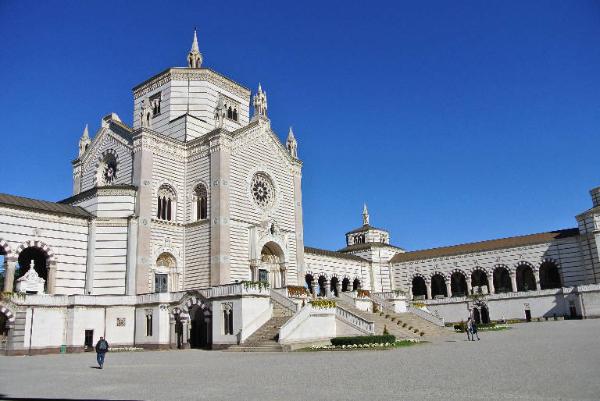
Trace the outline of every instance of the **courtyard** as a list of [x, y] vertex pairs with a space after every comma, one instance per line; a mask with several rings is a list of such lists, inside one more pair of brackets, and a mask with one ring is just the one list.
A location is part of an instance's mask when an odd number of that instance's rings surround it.
[[456, 334], [447, 339], [420, 345], [384, 351], [366, 351], [270, 353], [246, 353], [192, 350], [121, 353], [108, 353], [105, 370], [95, 369], [95, 353], [23, 357], [0, 357], [0, 399], [40, 399], [211, 400], [351, 400], [596, 400], [600, 398], [600, 336], [600, 319], [579, 321], [554, 321], [513, 325], [510, 330], [481, 333], [481, 342], [466, 342], [466, 336]]

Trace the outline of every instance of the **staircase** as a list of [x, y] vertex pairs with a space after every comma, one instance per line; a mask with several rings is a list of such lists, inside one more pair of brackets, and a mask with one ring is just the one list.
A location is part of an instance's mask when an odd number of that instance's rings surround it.
[[355, 307], [348, 297], [343, 296], [335, 300], [344, 307], [353, 313], [367, 320], [373, 321], [375, 325], [375, 335], [382, 335], [385, 327], [390, 334], [395, 335], [397, 339], [422, 338], [437, 336], [441, 336], [451, 334], [448, 330], [443, 327], [438, 326], [422, 318], [411, 313], [397, 313], [386, 310], [378, 313], [373, 313], [360, 310]]
[[226, 351], [245, 352], [280, 352], [283, 350], [281, 345], [278, 342], [278, 337], [279, 329], [295, 314], [272, 298], [273, 310], [273, 314], [270, 320], [269, 320], [242, 343], [242, 344], [229, 347]]

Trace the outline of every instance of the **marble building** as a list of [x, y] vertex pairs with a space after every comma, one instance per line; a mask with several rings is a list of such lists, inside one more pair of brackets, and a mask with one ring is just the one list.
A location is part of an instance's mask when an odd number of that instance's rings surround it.
[[[476, 314], [479, 320], [524, 319], [553, 316], [600, 316], [600, 188], [592, 189], [593, 208], [577, 216], [578, 228], [413, 252], [391, 245], [389, 232], [372, 226], [366, 204], [363, 209], [362, 225], [346, 234], [346, 248], [334, 251], [305, 247], [303, 233], [302, 171], [298, 142], [291, 127], [284, 144], [270, 126], [267, 92], [259, 85], [255, 92], [204, 65], [195, 31], [185, 67], [169, 68], [133, 87], [133, 126], [126, 125], [115, 112], [105, 115], [93, 136], [85, 126], [73, 165], [73, 195], [56, 203], [0, 193], [0, 256], [4, 260], [3, 294], [0, 305], [4, 352], [14, 354], [84, 350], [104, 334], [113, 344], [157, 348], [194, 346], [220, 348], [247, 343], [268, 322], [286, 316], [280, 326], [279, 343], [302, 343], [325, 340], [340, 333], [369, 334], [380, 329], [366, 316], [374, 307], [393, 308], [396, 313], [411, 313], [426, 324], [463, 320], [467, 314]], [[317, 313], [308, 300], [318, 296], [338, 299], [340, 305], [330, 311]]]

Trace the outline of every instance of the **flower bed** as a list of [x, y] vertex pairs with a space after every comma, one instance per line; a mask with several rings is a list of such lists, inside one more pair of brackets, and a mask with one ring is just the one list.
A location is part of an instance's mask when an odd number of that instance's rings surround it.
[[302, 286], [287, 286], [287, 290], [289, 298], [290, 297], [302, 297], [308, 295], [308, 292], [306, 288]]
[[315, 308], [322, 309], [335, 308], [336, 306], [336, 302], [332, 300], [324, 299], [318, 299], [308, 302]]
[[316, 351], [345, 351], [361, 349], [388, 349], [408, 346], [417, 344], [423, 341], [416, 339], [406, 339], [397, 341], [376, 343], [356, 344], [328, 345], [316, 346], [312, 346], [303, 350]]
[[394, 343], [396, 340], [396, 336], [388, 334], [386, 335], [357, 336], [347, 337], [336, 337], [331, 339], [331, 343], [335, 346], [348, 345], [354, 344], [355, 345], [363, 344], [382, 343]]
[[109, 347], [109, 352], [137, 352], [144, 351], [144, 349], [139, 347]]
[[358, 289], [357, 292], [357, 297], [360, 298], [369, 298], [370, 296], [370, 291], [368, 290], [364, 290]]
[[243, 284], [245, 290], [246, 289], [252, 288], [254, 289], [258, 288], [260, 290], [259, 291], [264, 288], [265, 289], [269, 289], [269, 283], [266, 281], [242, 281], [241, 284]]

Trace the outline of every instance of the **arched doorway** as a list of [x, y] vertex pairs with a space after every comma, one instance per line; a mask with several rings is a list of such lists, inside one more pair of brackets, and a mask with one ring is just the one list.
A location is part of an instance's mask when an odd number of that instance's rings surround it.
[[190, 326], [190, 333], [189, 340], [191, 348], [198, 348], [203, 349], [210, 348], [212, 331], [211, 324], [211, 317], [208, 310], [200, 305], [194, 305], [189, 311], [191, 328]]
[[342, 279], [342, 292], [345, 292], [350, 291], [350, 279], [346, 277]]
[[314, 279], [312, 275], [313, 274], [306, 274], [305, 276], [305, 280], [306, 286], [310, 294], [315, 295], [315, 296], [317, 295], [313, 293], [313, 283]]
[[22, 277], [30, 268], [33, 261], [34, 268], [37, 275], [45, 281], [44, 288], [46, 293], [48, 289], [48, 268], [47, 264], [48, 256], [44, 250], [37, 247], [31, 246], [24, 249], [19, 253], [17, 267], [16, 265], [14, 285], [16, 285], [18, 279]]
[[273, 288], [281, 288], [285, 286], [285, 275], [284, 254], [279, 245], [274, 242], [269, 242], [264, 245], [261, 251], [261, 262], [259, 268], [259, 281], [268, 281], [272, 289]]
[[444, 277], [440, 274], [434, 274], [431, 278], [431, 286], [432, 298], [441, 297], [447, 297], [447, 290]]
[[4, 313], [0, 313], [0, 350], [5, 351], [8, 340], [9, 327], [8, 324], [9, 324], [8, 317]]
[[473, 293], [477, 294], [478, 293], [482, 293], [486, 294], [489, 293], [487, 274], [481, 269], [477, 269], [472, 272], [471, 277], [471, 284]]
[[179, 277], [176, 266], [177, 265], [175, 257], [171, 254], [166, 252], [159, 254], [155, 264], [154, 275], [154, 292], [167, 292], [172, 291], [174, 292], [179, 290]]
[[467, 283], [465, 275], [462, 273], [457, 271], [451, 274], [451, 289], [453, 297], [461, 297], [467, 295]]
[[546, 289], [561, 288], [561, 280], [559, 271], [557, 266], [554, 262], [550, 261], [545, 261], [540, 267], [539, 271], [540, 279], [540, 286], [542, 290]]
[[319, 276], [318, 281], [318, 294], [316, 295], [323, 297], [326, 295], [326, 277], [324, 276]]
[[425, 281], [423, 277], [419, 276], [414, 276], [412, 282], [412, 289], [413, 299], [426, 299], [427, 297], [427, 289]]
[[339, 297], [338, 290], [338, 282], [339, 282], [338, 278], [334, 276], [334, 277], [331, 278], [330, 283], [330, 293], [334, 295], [335, 297]]
[[517, 267], [516, 271], [517, 291], [529, 291], [536, 290], [535, 278], [533, 273], [533, 269], [528, 265], [522, 264]]
[[502, 266], [498, 266], [494, 271], [493, 276], [494, 287], [496, 293], [503, 293], [512, 292], [512, 285], [510, 276], [509, 272], [507, 268]]
[[473, 308], [473, 320], [474, 320], [476, 324], [481, 324], [481, 316], [479, 311], [478, 308]]
[[354, 291], [356, 291], [361, 288], [360, 280], [357, 278], [353, 280], [352, 289]]
[[481, 306], [481, 312], [480, 310], [481, 318], [481, 322], [484, 324], [490, 323], [489, 312], [487, 306], [483, 305], [485, 306]]

